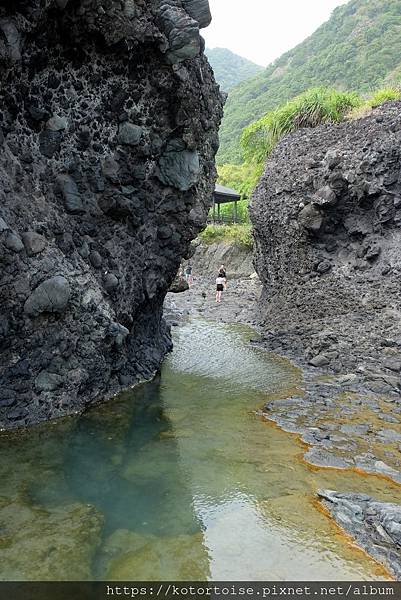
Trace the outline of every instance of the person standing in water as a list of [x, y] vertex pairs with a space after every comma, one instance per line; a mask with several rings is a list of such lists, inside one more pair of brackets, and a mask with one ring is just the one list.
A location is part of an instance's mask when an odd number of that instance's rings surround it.
[[216, 302], [221, 302], [222, 294], [224, 290], [226, 285], [226, 281], [225, 277], [222, 277], [220, 271], [216, 280]]

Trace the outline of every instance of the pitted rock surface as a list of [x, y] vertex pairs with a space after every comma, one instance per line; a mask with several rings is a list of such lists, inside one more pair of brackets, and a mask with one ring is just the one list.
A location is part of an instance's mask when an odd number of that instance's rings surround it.
[[207, 216], [216, 177], [214, 159], [218, 146], [217, 130], [222, 114], [222, 98], [203, 53], [203, 41], [198, 30], [211, 21], [208, 0], [22, 0], [0, 4], [0, 74], [1, 80], [0, 155], [0, 427], [20, 426], [82, 410], [90, 403], [110, 396], [153, 375], [171, 344], [169, 330], [162, 318], [162, 303], [182, 260]]
[[393, 369], [401, 360], [401, 289], [400, 285], [401, 265], [400, 245], [401, 241], [401, 102], [390, 102], [375, 110], [364, 119], [299, 131], [284, 138], [272, 153], [252, 200], [251, 216], [255, 229], [255, 264], [263, 285], [261, 304], [268, 336], [267, 346], [301, 359], [306, 364], [344, 374], [355, 372], [368, 382], [370, 391], [394, 394], [394, 400], [398, 403], [400, 388], [399, 371]]

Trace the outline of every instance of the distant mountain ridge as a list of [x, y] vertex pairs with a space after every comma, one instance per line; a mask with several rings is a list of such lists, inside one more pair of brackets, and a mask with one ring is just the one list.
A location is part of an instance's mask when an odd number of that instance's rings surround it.
[[205, 52], [214, 71], [216, 80], [224, 91], [228, 92], [235, 86], [244, 81], [253, 77], [265, 69], [263, 67], [256, 64], [251, 61], [240, 56], [225, 48], [215, 48], [211, 49], [207, 48]]
[[218, 156], [219, 164], [241, 162], [240, 139], [243, 128], [266, 113], [310, 87], [319, 86], [332, 86], [342, 90], [347, 89], [365, 93], [389, 83], [401, 82], [401, 0], [351, 0], [350, 2], [335, 9], [330, 19], [320, 27], [306, 40], [285, 54], [256, 76], [232, 89], [225, 108], [225, 114], [220, 132], [221, 147]]

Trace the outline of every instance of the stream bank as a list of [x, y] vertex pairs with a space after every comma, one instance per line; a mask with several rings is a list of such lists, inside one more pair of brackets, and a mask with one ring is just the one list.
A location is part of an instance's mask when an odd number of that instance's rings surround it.
[[[182, 294], [168, 294], [165, 305], [165, 316], [174, 327], [195, 315], [222, 323], [246, 323], [259, 332], [260, 338], [253, 340], [255, 346], [286, 357], [302, 369], [303, 378], [299, 385], [285, 396], [273, 397], [261, 409], [259, 414], [285, 431], [297, 435], [307, 447], [302, 459], [314, 469], [326, 468], [378, 475], [397, 484], [401, 484], [401, 410], [399, 396], [392, 389], [385, 392], [371, 390], [362, 372], [328, 372], [323, 364], [311, 364], [299, 350], [298, 329], [267, 332], [263, 325], [259, 301], [263, 287], [254, 273], [238, 279], [230, 279], [230, 264], [226, 261], [230, 283], [221, 304], [216, 304], [214, 297], [214, 272], [222, 261], [213, 259], [222, 255], [214, 249], [208, 258], [202, 257], [203, 263], [208, 265], [208, 273], [195, 273], [194, 287]], [[323, 502], [340, 525], [348, 531], [366, 551], [379, 560], [392, 565], [392, 573], [398, 578], [401, 573], [401, 539], [398, 532], [401, 528], [401, 509], [399, 505], [380, 506], [374, 498], [358, 497], [360, 491], [358, 487], [343, 492], [341, 501], [329, 490], [322, 490]], [[361, 499], [370, 509], [370, 517], [366, 519], [361, 508]], [[383, 524], [392, 522], [390, 534]], [[193, 264], [200, 265], [195, 254]]]
[[4, 432], [0, 437], [0, 474], [2, 485], [0, 504], [0, 578], [4, 580], [69, 580], [77, 578], [102, 581], [187, 580], [241, 581], [320, 580], [379, 580], [391, 578], [387, 570], [355, 546], [316, 505], [316, 490], [356, 490], [383, 503], [401, 503], [401, 488], [378, 477], [362, 477], [353, 471], [312, 469], [300, 459], [304, 445], [254, 413], [270, 397], [284, 398], [301, 384], [301, 373], [288, 362], [248, 343], [254, 331], [241, 325], [226, 325], [191, 317], [173, 330], [175, 348], [164, 363], [159, 377], [79, 416], [17, 432]]

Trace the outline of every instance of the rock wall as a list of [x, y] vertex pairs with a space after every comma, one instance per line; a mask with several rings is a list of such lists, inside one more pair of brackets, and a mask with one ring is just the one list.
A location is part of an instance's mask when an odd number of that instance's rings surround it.
[[218, 271], [222, 263], [226, 266], [228, 277], [232, 279], [248, 278], [254, 273], [253, 258], [252, 250], [233, 244], [220, 242], [211, 244], [197, 243], [194, 254], [191, 260], [194, 271], [194, 276], [209, 276], [213, 278], [217, 277]]
[[283, 139], [268, 161], [265, 172], [253, 197], [251, 210], [255, 233], [255, 256], [256, 268], [264, 286], [262, 301], [266, 327], [275, 332], [290, 332], [295, 335], [286, 338], [287, 348], [297, 348], [313, 366], [326, 366], [336, 371], [355, 369], [368, 371], [377, 381], [370, 389], [381, 392], [399, 388], [401, 364], [400, 304], [401, 300], [401, 103], [388, 103], [364, 119], [300, 131]]
[[89, 403], [112, 395], [152, 375], [171, 346], [169, 331], [162, 318], [162, 301], [191, 242], [205, 221], [215, 181], [214, 156], [218, 147], [217, 129], [222, 115], [222, 98], [205, 57], [199, 29], [211, 22], [208, 0], [6, 0], [0, 7], [0, 348], [0, 427], [20, 426], [82, 410]]

